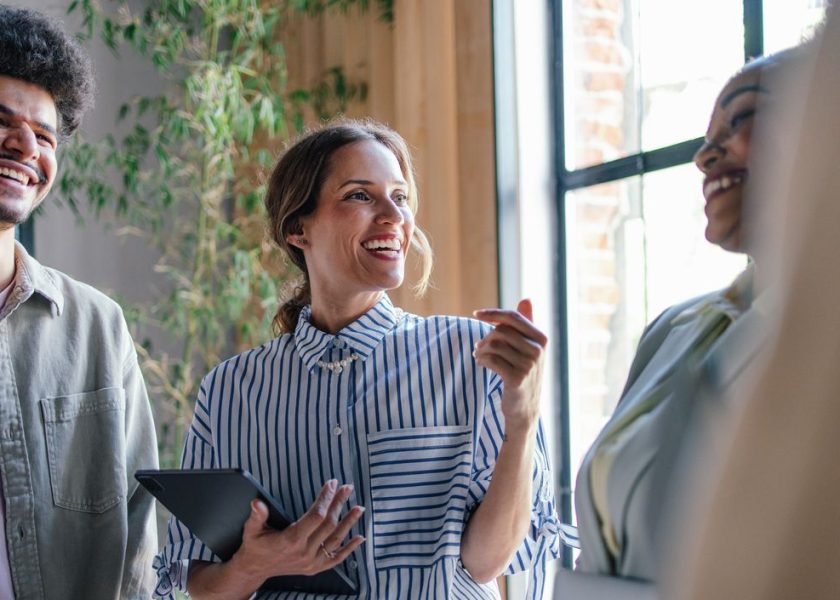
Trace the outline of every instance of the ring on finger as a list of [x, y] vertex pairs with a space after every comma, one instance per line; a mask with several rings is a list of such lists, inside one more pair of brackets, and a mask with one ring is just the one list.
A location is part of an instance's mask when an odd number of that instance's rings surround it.
[[327, 550], [323, 542], [320, 545], [320, 549], [326, 557], [327, 559], [332, 560], [336, 557], [336, 556], [335, 552]]

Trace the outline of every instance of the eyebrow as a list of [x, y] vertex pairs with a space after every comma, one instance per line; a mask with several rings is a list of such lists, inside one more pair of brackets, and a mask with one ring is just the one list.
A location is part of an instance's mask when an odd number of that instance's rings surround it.
[[[41, 129], [46, 131], [55, 137], [59, 137], [58, 136], [57, 130], [52, 126], [44, 122], [35, 120], [37, 121], [33, 121], [36, 126]], [[0, 114], [4, 114], [11, 117], [20, 117], [19, 113], [16, 112], [0, 102]]]
[[768, 93], [767, 89], [758, 84], [752, 84], [737, 88], [725, 96], [721, 101], [721, 108], [726, 108], [728, 104], [738, 96], [744, 93], [752, 92], [763, 93]]
[[[373, 181], [362, 179], [349, 179], [342, 183], [339, 187], [339, 189], [343, 188], [349, 185], [374, 185]], [[402, 186], [407, 186], [407, 182], [400, 180], [396, 180], [391, 183], [393, 183]]]

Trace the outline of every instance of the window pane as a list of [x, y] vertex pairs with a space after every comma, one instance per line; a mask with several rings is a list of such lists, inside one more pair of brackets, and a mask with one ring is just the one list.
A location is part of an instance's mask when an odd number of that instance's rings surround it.
[[811, 35], [815, 27], [824, 17], [827, 7], [827, 0], [764, 0], [763, 6], [764, 28], [764, 45], [765, 53], [772, 53], [797, 44]]
[[727, 253], [706, 242], [703, 236], [705, 225], [704, 204], [700, 190], [701, 177], [692, 164], [568, 193], [566, 198], [569, 349], [571, 464], [577, 468], [586, 450], [615, 407], [644, 326], [667, 306], [727, 285], [747, 264], [744, 256]]
[[566, 168], [572, 170], [604, 162], [646, 150], [665, 146], [703, 135], [715, 96], [725, 81], [743, 62], [743, 19], [741, 2], [730, 0], [708, 0], [704, 2], [675, 2], [671, 0], [564, 0], [564, 111]]
[[640, 8], [639, 42], [642, 107], [642, 150], [650, 150], [667, 146], [704, 135], [716, 96], [730, 76], [744, 64], [743, 2], [733, 0], [706, 0], [702, 2], [676, 2], [672, 0], [639, 0]]
[[568, 350], [571, 465], [576, 470], [586, 450], [614, 408], [632, 353], [646, 317], [644, 305], [644, 227], [639, 200], [641, 178], [633, 178], [570, 192], [566, 197], [567, 249]]
[[698, 295], [727, 286], [746, 265], [746, 256], [724, 251], [706, 241], [704, 235], [706, 220], [704, 209], [705, 202], [701, 191], [702, 177], [693, 164], [689, 164], [645, 175], [643, 181], [646, 270], [647, 320], [652, 319], [669, 306]]
[[637, 89], [635, 78], [635, 21], [632, 6], [635, 0], [617, 0], [606, 2], [595, 0], [563, 0], [564, 97], [566, 154], [566, 167], [570, 170], [601, 163], [637, 152], [639, 148], [638, 139]]

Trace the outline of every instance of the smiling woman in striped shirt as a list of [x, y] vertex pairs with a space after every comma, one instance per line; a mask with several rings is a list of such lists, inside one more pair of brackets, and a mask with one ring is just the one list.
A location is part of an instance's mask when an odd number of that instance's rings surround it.
[[[530, 569], [529, 598], [541, 598], [546, 562], [559, 552], [552, 482], [538, 415], [545, 337], [531, 322], [531, 303], [523, 300], [516, 311], [489, 309], [476, 312], [477, 320], [444, 316], [421, 318], [394, 307], [386, 292], [403, 284], [405, 257], [411, 247], [424, 257], [423, 289], [432, 265], [427, 241], [414, 222], [417, 198], [411, 159], [404, 140], [391, 129], [369, 121], [342, 121], [307, 134], [286, 152], [271, 176], [266, 201], [272, 237], [304, 274], [304, 284], [274, 318], [280, 337], [222, 363], [203, 379], [181, 462], [187, 468], [237, 467], [249, 470], [298, 522], [280, 532], [266, 527], [267, 507], [255, 501], [238, 552], [222, 564], [179, 521], [171, 521], [166, 545], [156, 561], [159, 577], [158, 594], [167, 598], [173, 587], [188, 588], [193, 598], [249, 598], [269, 576], [313, 573], [337, 566], [356, 582], [361, 598], [499, 598], [495, 578], [502, 573]], [[324, 597], [293, 592], [260, 592], [259, 597], [294, 598]]]

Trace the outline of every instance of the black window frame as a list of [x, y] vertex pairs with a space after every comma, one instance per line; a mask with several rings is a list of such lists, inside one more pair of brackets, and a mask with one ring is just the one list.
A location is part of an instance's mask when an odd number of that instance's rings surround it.
[[[554, 128], [554, 167], [556, 175], [555, 205], [557, 229], [556, 249], [557, 263], [556, 267], [557, 329], [561, 337], [557, 340], [558, 360], [553, 373], [558, 401], [554, 411], [556, 421], [555, 429], [558, 433], [555, 478], [559, 516], [564, 523], [573, 523], [572, 475], [573, 467], [571, 463], [568, 348], [568, 324], [565, 203], [567, 192], [641, 175], [689, 163], [703, 141], [702, 137], [683, 141], [666, 147], [640, 152], [614, 160], [570, 171], [566, 168], [565, 141], [563, 26], [563, 0], [549, 0], [551, 21], [551, 87]], [[763, 15], [763, 0], [743, 0], [744, 48], [744, 62], [763, 54], [764, 48]], [[570, 548], [563, 546], [562, 565], [568, 568], [572, 566], [572, 553]]]
[[34, 255], [35, 236], [34, 227], [34, 214], [27, 219], [27, 220], [16, 227], [16, 237], [24, 247], [30, 255]]

